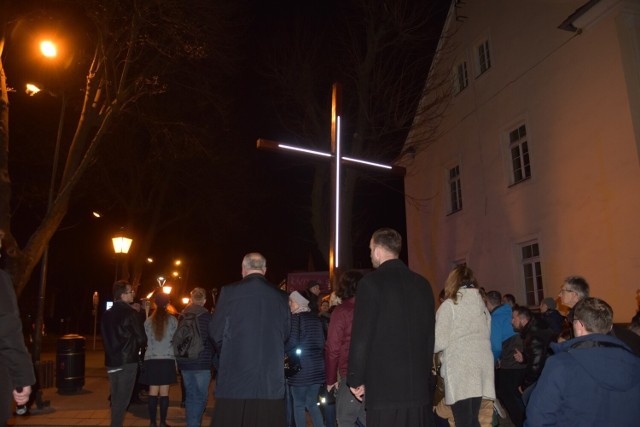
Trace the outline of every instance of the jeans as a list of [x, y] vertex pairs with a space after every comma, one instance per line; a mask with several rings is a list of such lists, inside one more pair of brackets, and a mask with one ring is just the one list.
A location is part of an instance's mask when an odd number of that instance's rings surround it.
[[322, 384], [314, 384], [307, 386], [291, 386], [290, 388], [293, 399], [294, 413], [294, 419], [297, 426], [306, 426], [305, 406], [311, 416], [313, 427], [323, 427], [323, 418], [320, 410], [317, 404], [318, 400], [318, 393], [319, 389]]
[[110, 383], [111, 403], [111, 427], [122, 427], [126, 410], [129, 404], [136, 378], [138, 367], [137, 363], [124, 364], [121, 370], [108, 374]]
[[207, 403], [209, 386], [211, 378], [211, 370], [182, 370], [181, 372], [184, 385], [185, 393], [186, 422], [188, 427], [199, 427], [201, 424], [201, 419]]

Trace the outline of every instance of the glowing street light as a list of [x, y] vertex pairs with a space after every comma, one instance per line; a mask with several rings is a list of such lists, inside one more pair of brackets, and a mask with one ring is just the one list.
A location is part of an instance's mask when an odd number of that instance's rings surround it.
[[170, 294], [172, 290], [172, 286], [168, 285], [166, 285], [162, 287], [162, 289], [163, 293], [168, 294]]
[[37, 86], [35, 84], [27, 83], [26, 86], [26, 92], [29, 96], [33, 96], [41, 91], [41, 89]]
[[48, 58], [52, 58], [57, 56], [57, 47], [52, 41], [48, 40], [45, 40], [40, 43], [40, 50], [43, 55]]
[[113, 248], [116, 255], [115, 279], [117, 282], [118, 278], [119, 262], [118, 257], [126, 256], [128, 253], [132, 244], [132, 239], [125, 236], [123, 230], [121, 229], [120, 233], [116, 236], [112, 238]]
[[190, 302], [190, 298], [188, 297], [184, 297], [182, 298], [182, 302], [185, 306], [186, 305]]

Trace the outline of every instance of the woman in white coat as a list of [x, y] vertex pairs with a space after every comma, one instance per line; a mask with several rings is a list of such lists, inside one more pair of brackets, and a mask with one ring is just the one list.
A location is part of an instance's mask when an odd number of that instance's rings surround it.
[[491, 317], [485, 306], [472, 270], [465, 266], [458, 266], [449, 275], [445, 284], [445, 300], [436, 312], [435, 343], [434, 352], [441, 352], [441, 372], [445, 386], [445, 403], [452, 406], [456, 427], [479, 427], [478, 415], [482, 399], [495, 400], [493, 355], [491, 351], [490, 338]]

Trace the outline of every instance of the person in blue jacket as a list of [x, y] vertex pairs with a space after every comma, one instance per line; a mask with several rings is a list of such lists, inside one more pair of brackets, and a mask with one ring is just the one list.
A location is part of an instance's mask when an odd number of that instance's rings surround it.
[[491, 346], [495, 364], [499, 361], [502, 351], [502, 343], [516, 334], [512, 326], [512, 309], [510, 305], [501, 303], [502, 298], [500, 292], [496, 291], [489, 291], [486, 295], [486, 305], [491, 315], [491, 332], [490, 336]]
[[573, 328], [576, 338], [551, 346], [555, 354], [548, 359], [527, 406], [525, 426], [558, 426], [569, 427], [610, 426], [625, 427], [637, 426], [640, 419], [640, 360], [622, 341], [608, 334], [612, 328], [613, 311], [605, 301], [597, 298], [587, 298], [578, 302], [574, 308]]

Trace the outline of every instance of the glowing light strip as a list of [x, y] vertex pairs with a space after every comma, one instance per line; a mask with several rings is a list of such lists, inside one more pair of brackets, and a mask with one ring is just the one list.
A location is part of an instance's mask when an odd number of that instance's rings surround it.
[[[339, 266], [339, 250], [340, 246], [339, 242], [340, 218], [340, 172], [341, 168], [340, 166], [341, 162], [336, 160], [336, 195], [335, 193], [336, 201], [335, 200], [336, 206], [335, 219], [336, 223], [335, 230], [335, 267], [338, 268]], [[336, 159], [342, 159], [341, 155], [340, 122], [340, 116], [337, 116], [336, 120]]]
[[391, 170], [393, 167], [388, 165], [371, 162], [357, 159], [348, 157], [342, 157], [343, 160], [349, 161], [353, 162], [367, 165], [377, 167]]
[[325, 157], [331, 157], [333, 156], [329, 153], [321, 152], [298, 147], [292, 146], [285, 144], [278, 144], [279, 149], [280, 148], [287, 149], [295, 151], [303, 152], [309, 154], [317, 155]]

